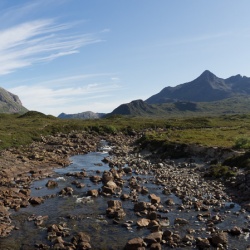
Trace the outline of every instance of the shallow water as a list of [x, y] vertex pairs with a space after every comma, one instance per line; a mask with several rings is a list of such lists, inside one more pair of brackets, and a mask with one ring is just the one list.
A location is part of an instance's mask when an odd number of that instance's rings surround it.
[[[111, 219], [106, 218], [105, 213], [107, 206], [107, 201], [111, 199], [119, 199], [119, 197], [104, 197], [90, 198], [85, 196], [88, 190], [101, 188], [102, 184], [95, 184], [90, 181], [88, 177], [76, 180], [85, 184], [84, 188], [78, 189], [70, 183], [76, 178], [64, 175], [69, 172], [77, 172], [85, 170], [89, 176], [96, 175], [97, 170], [101, 171], [100, 176], [104, 170], [109, 170], [109, 166], [101, 161], [109, 153], [97, 152], [93, 152], [88, 154], [71, 157], [72, 164], [66, 168], [58, 169], [55, 170], [55, 176], [49, 179], [58, 180], [58, 187], [50, 189], [46, 187], [47, 179], [34, 182], [31, 187], [31, 196], [42, 196], [56, 194], [63, 188], [67, 186], [73, 187], [75, 195], [68, 197], [57, 196], [46, 200], [43, 204], [20, 209], [17, 213], [13, 211], [11, 216], [19, 230], [13, 231], [9, 237], [0, 239], [0, 249], [19, 250], [24, 250], [35, 249], [34, 244], [44, 243], [51, 245], [51, 242], [46, 240], [47, 235], [46, 226], [54, 223], [58, 224], [65, 221], [70, 231], [70, 237], [64, 239], [68, 241], [71, 239], [74, 234], [81, 231], [85, 232], [91, 236], [91, 242], [92, 249], [102, 250], [109, 249], [122, 249], [130, 238], [147, 236], [150, 232], [148, 229], [137, 229], [135, 223], [139, 218], [135, 215], [133, 210], [134, 204], [132, 201], [123, 201], [122, 206], [126, 213], [125, 218], [116, 226]], [[193, 210], [188, 212], [178, 210], [178, 204], [181, 204], [181, 200], [173, 194], [167, 195], [162, 194], [163, 187], [151, 183], [152, 176], [148, 175], [141, 175], [139, 176], [143, 181], [148, 180], [148, 184], [142, 183], [148, 188], [150, 193], [154, 193], [162, 198], [162, 203], [169, 198], [173, 198], [176, 204], [172, 207], [168, 213], [159, 213], [164, 217], [168, 216], [170, 223], [169, 229], [179, 231], [180, 235], [184, 236], [187, 228], [192, 228], [196, 230], [195, 236], [208, 236], [202, 228], [206, 227], [205, 223], [197, 221], [197, 212]], [[226, 229], [231, 228], [236, 225], [240, 227], [246, 227], [250, 225], [246, 218], [246, 214], [239, 213], [239, 215], [235, 213], [241, 209], [237, 203], [233, 209], [223, 208], [222, 211], [226, 218], [223, 222], [216, 225], [219, 229]], [[244, 239], [242, 236], [240, 238], [234, 237], [229, 237], [229, 244], [230, 248], [245, 249], [249, 242], [249, 238]], [[27, 218], [33, 215], [50, 216], [41, 227], [36, 226], [33, 221], [28, 221]], [[174, 219], [177, 217], [188, 219], [190, 224], [187, 226], [174, 226]], [[130, 230], [123, 226], [122, 223], [131, 219], [133, 222]], [[139, 195], [139, 201], [149, 201], [148, 195]], [[129, 186], [125, 184], [123, 190], [126, 194], [130, 192]], [[132, 175], [127, 175], [124, 179], [129, 179]], [[164, 245], [161, 249], [170, 249]], [[217, 214], [211, 210], [211, 214]], [[192, 247], [184, 249], [195, 249]]]

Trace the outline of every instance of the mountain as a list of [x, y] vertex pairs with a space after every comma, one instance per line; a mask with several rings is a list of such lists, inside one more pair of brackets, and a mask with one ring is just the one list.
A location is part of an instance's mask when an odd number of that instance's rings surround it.
[[244, 114], [250, 112], [250, 78], [245, 76], [237, 75], [224, 79], [218, 77], [206, 69], [198, 78], [193, 81], [178, 85], [175, 87], [167, 87], [158, 93], [152, 96], [145, 101], [140, 100], [136, 100], [126, 104], [122, 104], [114, 110], [108, 115], [122, 115], [167, 117], [174, 116], [190, 116], [209, 115], [232, 114]]
[[28, 111], [25, 107], [23, 107], [21, 102], [18, 96], [11, 93], [0, 87], [0, 113], [24, 113]]
[[224, 79], [218, 77], [212, 73], [210, 71], [206, 70], [197, 78], [193, 81], [178, 85], [175, 87], [166, 87], [159, 92], [159, 93], [152, 96], [145, 101], [149, 104], [155, 104], [179, 101], [204, 102], [208, 102], [217, 101], [232, 97], [236, 95], [250, 95], [250, 78], [244, 76], [238, 75], [234, 76]]
[[95, 113], [91, 111], [87, 111], [85, 112], [74, 114], [69, 114], [61, 113], [58, 117], [58, 118], [65, 119], [97, 119], [102, 117], [106, 114], [104, 113]]
[[235, 96], [221, 100], [217, 101], [207, 102], [199, 102], [179, 101], [171, 102], [156, 104], [149, 104], [141, 100], [139, 101], [141, 102], [135, 101], [130, 102], [132, 103], [122, 104], [111, 113], [106, 116], [115, 115], [128, 115], [133, 116], [156, 117], [168, 117], [166, 118], [182, 116], [181, 117], [216, 115], [235, 114], [243, 114], [250, 113], [250, 95], [245, 95], [243, 98], [242, 95], [235, 95]]
[[118, 114], [123, 115], [132, 115], [136, 116], [151, 115], [158, 113], [158, 108], [151, 105], [147, 103], [142, 100], [136, 100], [129, 103], [123, 104], [118, 107], [115, 109], [109, 114], [107, 115], [114, 115]]

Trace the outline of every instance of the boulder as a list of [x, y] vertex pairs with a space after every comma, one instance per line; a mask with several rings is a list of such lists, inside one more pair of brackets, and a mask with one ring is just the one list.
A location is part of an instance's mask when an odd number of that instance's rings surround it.
[[65, 195], [69, 196], [73, 195], [73, 190], [74, 192], [73, 188], [69, 187], [66, 187], [62, 189], [59, 193], [61, 195]]
[[103, 183], [104, 184], [105, 184], [110, 181], [113, 181], [114, 178], [112, 173], [107, 171], [104, 171], [102, 176], [101, 180]]
[[122, 205], [121, 201], [117, 200], [109, 200], [107, 203], [109, 208], [111, 208], [111, 207], [115, 209], [118, 209], [122, 207]]
[[228, 232], [232, 235], [235, 236], [236, 236], [240, 235], [242, 232], [242, 231], [239, 227], [235, 227], [233, 228]]
[[113, 181], [108, 181], [105, 185], [108, 187], [113, 189], [114, 191], [117, 187], [117, 186], [115, 182]]
[[31, 197], [29, 200], [30, 204], [34, 205], [38, 205], [44, 202], [44, 199], [41, 197]]
[[109, 218], [121, 219], [122, 218], [127, 215], [126, 214], [125, 212], [122, 208], [122, 204], [121, 201], [117, 200], [110, 200], [106, 203], [108, 203], [108, 208], [106, 209], [106, 213]]
[[98, 190], [89, 190], [87, 193], [88, 196], [97, 197], [99, 193], [98, 194]]
[[[80, 249], [85, 250], [91, 249], [90, 240], [90, 236], [87, 234], [83, 232], [80, 232], [72, 238], [71, 241], [76, 248], [76, 249]], [[75, 249], [74, 247], [73, 249]]]
[[188, 220], [181, 218], [177, 218], [174, 220], [174, 224], [184, 225], [189, 224]]
[[141, 189], [140, 193], [143, 194], [148, 194], [148, 192], [149, 192], [147, 188], [143, 186]]
[[151, 211], [153, 212], [150, 212], [147, 216], [148, 219], [152, 220], [156, 220], [157, 218], [158, 217], [156, 212], [155, 211]]
[[138, 249], [143, 247], [144, 242], [142, 238], [138, 237], [139, 238], [134, 238], [130, 240], [127, 242], [125, 247], [124, 250], [138, 250]]
[[136, 223], [138, 227], [147, 227], [149, 225], [150, 221], [151, 220], [144, 218], [140, 218], [142, 219], [139, 219]]
[[151, 243], [150, 250], [161, 250], [162, 248], [160, 243], [153, 243], [152, 245]]
[[154, 194], [150, 194], [149, 197], [151, 199], [151, 203], [154, 204], [160, 203], [161, 200], [162, 199]]
[[132, 172], [132, 168], [130, 167], [124, 167], [123, 170], [126, 174], [131, 174]]
[[196, 245], [198, 248], [199, 249], [210, 249], [210, 245], [211, 247], [209, 240], [206, 238], [197, 237], [196, 240]]
[[47, 184], [46, 182], [46, 187], [51, 188], [57, 187], [58, 185], [58, 183], [56, 181], [52, 180], [48, 180]]
[[147, 202], [139, 202], [135, 204], [134, 207], [134, 211], [136, 212], [140, 212], [144, 211], [148, 209], [149, 205]]
[[99, 176], [90, 176], [90, 180], [95, 183], [99, 182], [103, 179]]
[[122, 194], [120, 197], [121, 200], [126, 200], [130, 198], [131, 197], [127, 194]]
[[166, 202], [166, 205], [171, 206], [175, 205], [175, 203], [173, 199], [172, 198], [168, 198], [170, 199], [166, 200], [165, 204]]
[[226, 245], [228, 242], [228, 237], [227, 233], [223, 232], [218, 232], [214, 233], [211, 237], [211, 241], [213, 245], [218, 246], [219, 244]]
[[87, 234], [83, 232], [80, 232], [72, 238], [71, 242], [75, 245], [79, 244], [81, 242], [90, 242], [90, 236]]
[[154, 243], [158, 243], [156, 242], [160, 243], [162, 239], [162, 232], [156, 232], [152, 233], [145, 237], [144, 240], [146, 243], [150, 245]]

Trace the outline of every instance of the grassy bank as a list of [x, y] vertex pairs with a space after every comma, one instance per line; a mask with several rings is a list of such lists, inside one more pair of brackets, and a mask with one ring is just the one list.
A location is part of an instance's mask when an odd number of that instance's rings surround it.
[[152, 118], [130, 117], [116, 116], [103, 119], [93, 120], [64, 120], [49, 116], [36, 112], [29, 112], [21, 116], [20, 115], [0, 114], [0, 149], [28, 144], [35, 140], [40, 140], [41, 135], [48, 135], [60, 132], [66, 133], [73, 130], [80, 131], [89, 131], [99, 133], [116, 133], [121, 132], [130, 134], [134, 131], [139, 132], [143, 131], [144, 135], [143, 140], [158, 143], [176, 143], [174, 142], [189, 144], [195, 143], [207, 146], [250, 148], [250, 142], [250, 115], [226, 115], [214, 117], [200, 117], [178, 118], [158, 118], [156, 119]]

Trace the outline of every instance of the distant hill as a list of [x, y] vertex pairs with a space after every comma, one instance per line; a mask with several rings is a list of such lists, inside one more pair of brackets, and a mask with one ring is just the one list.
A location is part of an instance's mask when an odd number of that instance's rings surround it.
[[57, 118], [51, 115], [46, 115], [40, 112], [36, 111], [29, 111], [19, 116], [19, 118], [31, 118], [42, 119], [46, 118], [47, 119], [57, 119]]
[[106, 114], [104, 113], [95, 113], [91, 111], [87, 111], [85, 112], [74, 114], [69, 114], [61, 113], [58, 117], [58, 118], [65, 119], [98, 119], [104, 116]]
[[136, 100], [129, 103], [123, 104], [118, 107], [115, 109], [109, 114], [107, 115], [114, 115], [118, 114], [123, 115], [132, 115], [137, 116], [150, 115], [154, 115], [158, 113], [158, 112], [161, 113], [156, 106], [153, 106], [147, 103], [142, 100]]
[[175, 87], [166, 87], [159, 92], [159, 93], [152, 96], [145, 101], [146, 103], [151, 104], [167, 103], [172, 102], [180, 101], [203, 102], [208, 102], [217, 101], [232, 97], [238, 95], [250, 95], [250, 78], [244, 76], [238, 75], [234, 76], [224, 79], [218, 77], [212, 73], [210, 71], [206, 70], [197, 78], [193, 81], [178, 85]]
[[25, 107], [23, 107], [21, 102], [18, 96], [11, 93], [0, 87], [0, 113], [24, 113], [28, 111]]

